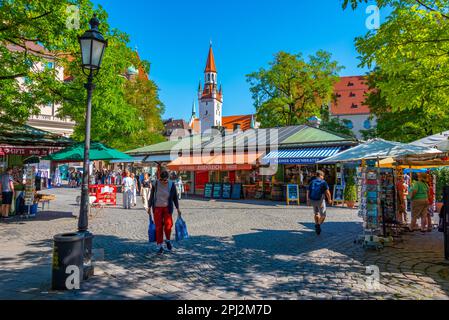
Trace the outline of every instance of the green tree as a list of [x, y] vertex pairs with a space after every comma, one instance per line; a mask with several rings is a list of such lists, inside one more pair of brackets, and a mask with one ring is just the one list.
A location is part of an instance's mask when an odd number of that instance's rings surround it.
[[399, 110], [389, 107], [386, 97], [383, 96], [381, 90], [377, 89], [379, 81], [386, 81], [387, 76], [383, 75], [378, 68], [368, 78], [368, 84], [372, 90], [368, 96], [365, 103], [370, 106], [370, 110], [377, 120], [377, 127], [371, 130], [365, 130], [363, 133], [365, 139], [369, 138], [378, 137], [388, 140], [404, 142], [408, 143], [429, 135], [447, 130], [447, 126], [449, 122], [449, 114], [445, 113], [437, 113], [432, 109], [427, 109], [423, 107], [416, 108], [412, 111], [408, 110]]
[[[413, 0], [389, 1], [376, 1], [379, 6], [389, 6], [391, 13], [379, 29], [370, 31], [364, 36], [356, 39], [356, 47], [361, 56], [361, 67], [376, 68], [380, 70], [375, 77], [375, 87], [378, 91], [368, 98], [368, 104], [374, 114], [379, 117], [378, 121], [377, 134], [383, 138], [408, 142], [447, 129], [449, 102], [449, 29], [449, 0], [427, 0], [417, 1]], [[355, 9], [358, 4], [368, 2], [364, 0], [344, 1], [344, 7], [350, 5]]]
[[338, 72], [342, 69], [336, 61], [332, 61], [330, 52], [319, 51], [314, 55], [310, 56], [308, 61], [304, 60], [301, 54], [294, 55], [284, 52], [280, 52], [275, 55], [274, 61], [270, 62], [270, 69], [263, 68], [246, 76], [250, 86], [257, 113], [256, 117], [263, 127], [270, 127], [303, 124], [313, 115], [319, 115], [321, 107], [331, 99], [334, 83], [338, 81]]
[[339, 118], [331, 117], [330, 118], [329, 108], [325, 108], [323, 107], [321, 112], [321, 116], [322, 122], [320, 126], [321, 129], [325, 129], [333, 132], [348, 136], [348, 137], [355, 138], [354, 132], [350, 129], [349, 130], [348, 124], [349, 120], [345, 119], [341, 120]]
[[[135, 90], [129, 90], [130, 82], [125, 76], [125, 72], [130, 65], [148, 72], [149, 62], [140, 61], [134, 51], [128, 47], [129, 36], [121, 31], [111, 28], [107, 22], [107, 14], [100, 5], [95, 11], [90, 0], [42, 0], [38, 1], [20, 0], [2, 0], [0, 4], [0, 96], [1, 100], [0, 111], [4, 117], [23, 122], [31, 115], [39, 112], [38, 106], [49, 102], [62, 103], [59, 116], [72, 118], [76, 123], [74, 138], [81, 140], [84, 136], [84, 129], [86, 101], [86, 92], [84, 85], [86, 78], [81, 69], [81, 56], [77, 37], [90, 27], [88, 23], [94, 12], [101, 21], [100, 30], [109, 41], [99, 74], [94, 79], [96, 86], [93, 98], [92, 129], [92, 139], [104, 142], [112, 146], [127, 149], [126, 140], [130, 148], [160, 140], [159, 129], [160, 116], [163, 110], [162, 104], [159, 100], [157, 86], [150, 80], [143, 80], [137, 84], [132, 84]], [[64, 67], [66, 75], [70, 75], [72, 80], [63, 82], [56, 80], [56, 69], [39, 69], [35, 67], [47, 63], [49, 56], [59, 65]], [[79, 9], [79, 25], [73, 24], [77, 18], [70, 9], [74, 5]], [[20, 79], [26, 79], [25, 88], [21, 86]], [[139, 96], [148, 95], [139, 99], [133, 99], [132, 94]], [[11, 50], [11, 46], [15, 46], [17, 50]], [[34, 46], [38, 42], [42, 47]]]

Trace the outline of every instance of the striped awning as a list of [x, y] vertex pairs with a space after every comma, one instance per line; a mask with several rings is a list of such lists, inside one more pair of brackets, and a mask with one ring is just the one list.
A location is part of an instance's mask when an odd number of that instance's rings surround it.
[[310, 148], [290, 149], [281, 149], [271, 152], [263, 158], [262, 162], [266, 164], [266, 163], [289, 164], [314, 164], [319, 161], [332, 156], [341, 151], [341, 147], [308, 147]]

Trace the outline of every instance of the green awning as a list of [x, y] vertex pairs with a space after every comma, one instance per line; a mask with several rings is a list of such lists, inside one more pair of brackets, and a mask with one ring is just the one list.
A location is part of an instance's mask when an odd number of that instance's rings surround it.
[[[98, 142], [93, 142], [90, 147], [89, 158], [91, 161], [100, 160], [132, 160], [133, 158], [126, 154], [115, 149], [110, 148]], [[44, 160], [48, 160], [62, 162], [80, 162], [84, 160], [84, 142], [82, 143], [78, 143], [71, 146], [58, 152], [43, 158]]]
[[69, 138], [63, 137], [63, 136], [42, 130], [29, 126], [4, 120], [0, 118], [0, 144], [3, 144], [17, 146], [47, 146], [64, 147], [72, 144], [74, 142]]

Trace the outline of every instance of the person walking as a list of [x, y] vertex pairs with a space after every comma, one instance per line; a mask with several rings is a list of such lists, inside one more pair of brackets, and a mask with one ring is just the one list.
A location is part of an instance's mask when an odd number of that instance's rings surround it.
[[134, 208], [137, 204], [137, 190], [138, 186], [136, 178], [134, 173], [130, 173], [132, 174], [130, 176], [133, 182], [132, 191], [132, 205]]
[[314, 212], [315, 228], [317, 235], [321, 235], [321, 226], [325, 221], [327, 212], [326, 211], [326, 203], [325, 198], [327, 197], [329, 204], [332, 205], [332, 200], [331, 195], [328, 184], [324, 179], [324, 172], [319, 170], [316, 173], [316, 178], [310, 182], [307, 194], [307, 200], [313, 208]]
[[1, 214], [2, 219], [9, 219], [9, 214], [11, 210], [12, 200], [13, 202], [14, 186], [12, 174], [13, 171], [12, 168], [8, 168], [5, 173], [0, 176], [1, 183], [0, 184], [2, 197]]
[[149, 206], [153, 214], [154, 221], [156, 228], [156, 241], [158, 248], [158, 254], [162, 254], [164, 250], [162, 246], [164, 232], [165, 234], [167, 251], [168, 249], [169, 253], [172, 249], [171, 238], [171, 233], [173, 225], [173, 220], [172, 216], [175, 206], [179, 217], [181, 217], [181, 212], [179, 208], [178, 196], [175, 184], [171, 181], [168, 181], [169, 175], [168, 171], [162, 171], [159, 178], [152, 187], [149, 202]]
[[152, 185], [149, 174], [145, 172], [144, 176], [141, 186], [140, 192], [145, 210], [148, 212], [149, 207], [149, 203], [152, 186]]
[[123, 187], [123, 204], [125, 209], [131, 209], [132, 195], [133, 197], [133, 190], [132, 190], [134, 182], [132, 178], [131, 179], [130, 174], [131, 173], [127, 172], [125, 178], [124, 178], [122, 183]]
[[428, 211], [429, 201], [429, 188], [426, 182], [426, 178], [423, 173], [419, 173], [418, 177], [418, 181], [415, 181], [412, 186], [410, 192], [410, 196], [412, 208], [412, 219], [410, 227], [410, 231], [417, 231], [417, 220], [421, 218], [421, 232], [426, 232], [426, 227]]

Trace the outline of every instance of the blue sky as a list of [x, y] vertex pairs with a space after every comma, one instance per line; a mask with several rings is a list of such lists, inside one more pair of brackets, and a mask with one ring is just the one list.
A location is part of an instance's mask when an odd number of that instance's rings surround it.
[[202, 79], [210, 41], [212, 40], [218, 72], [218, 79], [223, 85], [224, 96], [223, 111], [224, 115], [247, 114], [255, 112], [245, 75], [267, 65], [275, 53], [282, 50], [292, 53], [302, 52], [306, 56], [322, 49], [333, 53], [333, 58], [346, 68], [341, 72], [341, 76], [363, 74], [367, 71], [358, 68], [358, 55], [354, 47], [354, 37], [366, 34], [365, 20], [368, 16], [365, 12], [367, 5], [362, 5], [356, 12], [349, 9], [343, 11], [341, 7], [342, 0], [194, 0], [126, 0], [93, 0], [97, 4], [101, 4], [109, 14], [109, 23], [130, 35], [132, 48], [136, 46], [141, 57], [152, 62], [150, 76], [160, 88], [160, 96], [166, 107], [164, 118], [171, 117], [189, 119], [193, 100], [195, 99], [199, 80]]

